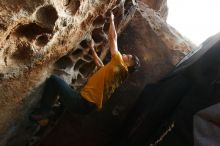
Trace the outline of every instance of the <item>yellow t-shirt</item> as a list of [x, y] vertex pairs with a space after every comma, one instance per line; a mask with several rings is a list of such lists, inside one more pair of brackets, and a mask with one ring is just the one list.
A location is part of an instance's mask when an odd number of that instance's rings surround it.
[[110, 62], [103, 67], [101, 68], [94, 74], [90, 77], [86, 85], [82, 88], [81, 92], [80, 92], [82, 97], [86, 99], [88, 101], [96, 104], [99, 109], [101, 109], [104, 102], [108, 99], [109, 99], [112, 94], [117, 87], [126, 79], [128, 72], [127, 66], [125, 64], [119, 51], [112, 56]]

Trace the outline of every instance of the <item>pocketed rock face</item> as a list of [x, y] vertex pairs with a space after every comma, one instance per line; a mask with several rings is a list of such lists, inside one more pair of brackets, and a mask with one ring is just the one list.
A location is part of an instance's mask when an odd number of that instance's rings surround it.
[[80, 88], [85, 82], [88, 76], [95, 68], [91, 56], [85, 46], [86, 40], [91, 39], [95, 40], [95, 49], [103, 60], [107, 52], [107, 44], [108, 24], [109, 11], [112, 10], [115, 14], [117, 30], [119, 32], [121, 31], [133, 15], [135, 11], [135, 3], [131, 0], [122, 1], [118, 0], [91, 0], [87, 1], [79, 0], [39, 0], [35, 1], [25, 0], [2, 0], [0, 3], [1, 10], [0, 17], [0, 91], [0, 145], [5, 145], [10, 137], [15, 140], [19, 134], [15, 133], [19, 130], [22, 131], [23, 124], [28, 121], [27, 115], [31, 108], [35, 106], [40, 97], [42, 83], [48, 75], [54, 72], [61, 76], [76, 89]]

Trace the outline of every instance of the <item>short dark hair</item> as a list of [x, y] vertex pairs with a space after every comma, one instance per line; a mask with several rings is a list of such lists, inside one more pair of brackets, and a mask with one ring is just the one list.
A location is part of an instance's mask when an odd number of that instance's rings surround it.
[[136, 55], [132, 55], [132, 60], [134, 63], [134, 65], [128, 67], [128, 72], [131, 73], [138, 71], [139, 67], [140, 67], [140, 63], [139, 59]]

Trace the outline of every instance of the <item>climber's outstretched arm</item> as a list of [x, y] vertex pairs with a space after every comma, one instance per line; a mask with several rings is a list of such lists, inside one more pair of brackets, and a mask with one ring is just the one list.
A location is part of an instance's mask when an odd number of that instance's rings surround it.
[[109, 47], [111, 54], [111, 55], [115, 54], [118, 50], [117, 39], [117, 33], [115, 29], [114, 18], [113, 12], [112, 14], [111, 12], [110, 19], [109, 34], [108, 33]]

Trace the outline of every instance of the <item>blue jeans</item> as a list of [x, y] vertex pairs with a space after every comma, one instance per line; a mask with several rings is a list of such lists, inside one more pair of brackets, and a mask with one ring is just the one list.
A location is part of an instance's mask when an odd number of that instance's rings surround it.
[[52, 75], [46, 80], [46, 84], [43, 93], [41, 101], [41, 109], [46, 112], [50, 111], [51, 110], [53, 105], [57, 99], [57, 96], [59, 96], [59, 99], [62, 105], [69, 111], [73, 113], [84, 114], [86, 114], [93, 110], [96, 107], [95, 104], [89, 102], [82, 97], [79, 92], [76, 91], [70, 87], [67, 83], [57, 76], [56, 75]]

